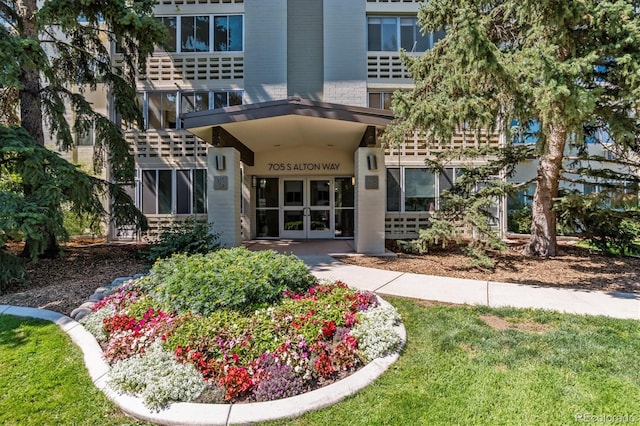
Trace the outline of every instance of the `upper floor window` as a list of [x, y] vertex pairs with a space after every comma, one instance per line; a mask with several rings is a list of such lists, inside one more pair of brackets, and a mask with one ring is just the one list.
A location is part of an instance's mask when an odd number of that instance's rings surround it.
[[164, 46], [159, 46], [158, 51], [175, 52], [210, 52], [243, 51], [243, 15], [198, 15], [196, 16], [165, 16], [156, 18], [167, 28], [169, 36]]
[[242, 23], [242, 16], [238, 15], [233, 15], [229, 16], [216, 16], [214, 19], [214, 51], [239, 51], [243, 50]]
[[177, 36], [177, 25], [178, 19], [174, 16], [166, 16], [162, 17], [156, 17], [165, 27], [168, 33], [168, 37], [165, 43], [165, 45], [160, 47], [160, 49], [169, 52], [176, 52]]
[[444, 31], [438, 31], [434, 33], [422, 34], [416, 17], [404, 16], [372, 16], [368, 18], [368, 51], [389, 51], [396, 52], [403, 49], [409, 52], [423, 52], [432, 48], [435, 43], [444, 37]]
[[175, 129], [180, 128], [180, 116], [187, 113], [242, 104], [243, 91], [239, 90], [223, 91], [204, 90], [202, 91], [151, 91], [139, 94], [139, 102], [142, 106], [146, 129]]
[[209, 34], [210, 20], [210, 16], [186, 16], [181, 18], [181, 52], [210, 52], [210, 39]]

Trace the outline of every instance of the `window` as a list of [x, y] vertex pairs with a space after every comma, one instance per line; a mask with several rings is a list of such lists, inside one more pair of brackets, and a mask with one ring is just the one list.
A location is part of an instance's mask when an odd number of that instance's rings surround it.
[[371, 108], [375, 108], [389, 110], [391, 109], [392, 92], [368, 92], [368, 106]]
[[399, 212], [402, 201], [401, 181], [400, 176], [400, 168], [387, 168], [387, 198], [386, 203], [387, 207], [387, 211], [392, 211]]
[[435, 210], [435, 177], [433, 173], [427, 169], [405, 169], [404, 202], [404, 211], [431, 211]]
[[423, 52], [432, 48], [436, 42], [443, 38], [445, 34], [443, 30], [423, 35], [416, 17], [406, 16], [373, 16], [368, 18], [368, 51], [389, 51], [396, 52], [403, 49], [409, 52]]
[[214, 94], [214, 104], [213, 108], [221, 108], [229, 106], [238, 105], [242, 105], [243, 91], [215, 91]]
[[238, 15], [233, 15], [231, 16], [216, 16], [214, 19], [214, 51], [241, 51], [243, 43], [242, 26], [242, 16]]
[[181, 52], [206, 52], [210, 51], [209, 29], [210, 24], [210, 20], [209, 16], [185, 16], [181, 18]]
[[164, 25], [168, 33], [168, 37], [163, 47], [157, 47], [156, 51], [176, 52], [177, 36], [177, 17], [173, 16], [166, 16], [164, 17], [157, 17], [158, 21]]
[[177, 119], [183, 114], [210, 109], [242, 104], [243, 94], [243, 90], [234, 90], [230, 91], [200, 91], [180, 92], [176, 91], [168, 92], [156, 92], [152, 91], [139, 94], [139, 99], [142, 106], [146, 129], [176, 129], [181, 127], [180, 123]]
[[77, 146], [94, 146], [95, 129], [92, 122], [90, 127], [84, 130], [78, 129], [75, 134], [75, 140]]
[[149, 92], [147, 101], [148, 103], [147, 118], [148, 128], [159, 129], [175, 129], [177, 123], [176, 92]]
[[181, 114], [193, 112], [202, 111], [210, 109], [209, 106], [209, 100], [210, 96], [208, 91], [203, 91], [203, 92], [181, 93]]
[[426, 168], [401, 167], [403, 168], [387, 168], [386, 190], [386, 207], [388, 212], [428, 212], [436, 210], [439, 206], [439, 198], [443, 192], [451, 188], [461, 170], [453, 168], [446, 168], [443, 174], [435, 174]]
[[243, 15], [198, 15], [196, 16], [165, 16], [156, 18], [165, 26], [169, 34], [168, 39], [163, 47], [156, 49], [160, 51], [182, 53], [193, 52], [218, 52], [243, 51]]
[[142, 170], [142, 186], [141, 195], [142, 213], [147, 214], [206, 214], [206, 169], [182, 169], [174, 170], [168, 169], [166, 170]]

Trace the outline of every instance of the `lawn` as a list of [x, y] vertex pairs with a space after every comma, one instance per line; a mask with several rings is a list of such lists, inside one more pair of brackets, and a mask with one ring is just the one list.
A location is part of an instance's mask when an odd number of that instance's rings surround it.
[[[374, 424], [572, 424], [579, 415], [627, 416], [628, 420], [640, 422], [640, 373], [638, 362], [640, 351], [640, 322], [559, 314], [541, 311], [457, 306], [427, 305], [412, 300], [389, 298], [403, 317], [408, 336], [408, 342], [403, 355], [397, 363], [371, 386], [335, 406], [276, 424], [322, 425], [327, 424], [369, 425]], [[121, 424], [127, 421], [123, 416], [116, 417], [114, 409], [92, 386], [83, 366], [79, 352], [55, 325], [3, 316], [0, 321], [0, 388], [9, 390], [0, 396], [0, 423], [17, 424], [92, 424]]]
[[113, 425], [140, 424], [127, 417], [99, 391], [93, 385], [84, 365], [80, 349], [72, 343], [70, 338], [54, 324], [47, 321], [0, 315], [0, 425]]

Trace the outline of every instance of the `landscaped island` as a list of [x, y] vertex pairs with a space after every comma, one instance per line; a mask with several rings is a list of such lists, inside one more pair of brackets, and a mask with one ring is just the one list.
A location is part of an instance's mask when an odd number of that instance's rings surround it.
[[94, 306], [94, 312], [81, 321], [103, 346], [105, 358], [111, 367], [110, 384], [122, 392], [139, 395], [151, 409], [161, 409], [173, 401], [195, 401], [212, 403], [268, 401], [297, 395], [339, 380], [371, 361], [399, 350], [402, 340], [395, 327], [401, 319], [393, 307], [381, 305], [374, 294], [351, 289], [342, 282], [317, 282], [302, 261], [293, 256], [279, 255], [272, 251], [251, 252], [243, 248], [221, 250], [205, 255], [178, 255], [156, 262], [148, 276], [130, 282]]

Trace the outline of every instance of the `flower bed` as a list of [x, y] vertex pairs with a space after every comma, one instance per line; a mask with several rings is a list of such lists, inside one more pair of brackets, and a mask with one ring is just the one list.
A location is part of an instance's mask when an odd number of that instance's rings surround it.
[[[233, 308], [220, 306], [220, 298], [210, 301], [217, 306], [213, 310], [207, 302], [199, 305], [205, 313], [166, 308], [177, 305], [167, 293], [160, 288], [155, 272], [168, 266], [155, 264], [151, 276], [129, 283], [94, 307], [94, 312], [81, 321], [103, 346], [105, 358], [112, 367], [109, 375], [111, 384], [120, 391], [141, 396], [149, 408], [160, 409], [173, 401], [194, 401], [219, 403], [266, 401], [298, 395], [333, 382], [350, 374], [371, 360], [395, 352], [402, 341], [394, 327], [400, 320], [396, 311], [390, 306], [380, 306], [375, 295], [351, 289], [342, 282], [316, 283], [304, 274], [300, 275], [305, 284], [295, 283], [283, 284], [279, 277], [275, 287], [282, 291], [276, 297], [268, 291], [270, 301], [266, 303], [252, 296], [249, 303], [235, 304]], [[297, 258], [270, 254], [278, 268], [296, 266]], [[263, 267], [258, 268], [262, 287], [271, 285]], [[246, 293], [247, 287], [232, 282], [233, 290]], [[242, 282], [252, 282], [251, 274], [245, 271]], [[206, 288], [201, 290], [206, 294], [220, 292]], [[199, 294], [190, 292], [189, 296], [202, 301]], [[229, 295], [228, 300], [240, 300], [234, 295]], [[182, 300], [177, 306], [186, 306]], [[185, 259], [191, 265], [193, 259]]]

